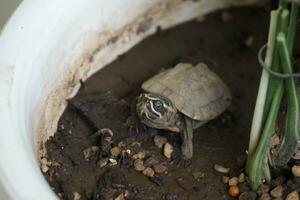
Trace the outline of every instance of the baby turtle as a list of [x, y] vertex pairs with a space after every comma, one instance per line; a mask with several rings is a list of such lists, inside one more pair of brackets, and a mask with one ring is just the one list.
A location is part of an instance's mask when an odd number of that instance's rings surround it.
[[230, 105], [231, 97], [229, 89], [219, 77], [218, 75], [208, 69], [207, 64], [201, 63], [195, 66], [184, 63], [179, 63], [173, 68], [164, 71], [151, 78], [142, 84], [142, 89], [149, 93], [142, 93], [137, 99], [136, 110], [141, 122], [150, 127], [170, 130], [174, 132], [180, 132], [182, 140], [181, 151], [183, 156], [181, 161], [190, 162], [193, 155], [193, 145], [192, 141], [193, 135], [193, 129], [197, 128], [220, 115]]

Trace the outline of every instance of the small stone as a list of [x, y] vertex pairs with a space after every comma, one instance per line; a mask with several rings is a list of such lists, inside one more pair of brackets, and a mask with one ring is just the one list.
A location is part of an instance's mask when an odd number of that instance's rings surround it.
[[300, 160], [300, 149], [296, 149], [294, 155], [293, 154], [293, 159], [298, 160]]
[[83, 149], [83, 153], [85, 160], [89, 161], [93, 156], [95, 156], [99, 149], [99, 147], [95, 146], [93, 146], [91, 147], [84, 150]]
[[144, 166], [150, 167], [154, 165], [160, 164], [158, 163], [160, 162], [156, 159], [158, 158], [156, 158], [152, 156], [150, 157], [149, 158], [145, 160], [144, 164], [146, 165]]
[[270, 139], [270, 145], [272, 148], [280, 144], [280, 139], [278, 135], [276, 134], [274, 134]]
[[118, 147], [120, 148], [124, 148], [122, 149], [126, 148], [126, 146], [124, 142], [122, 141], [118, 143]]
[[233, 197], [237, 197], [238, 196], [240, 192], [238, 187], [236, 186], [232, 186], [228, 189], [230, 190], [228, 191], [231, 196]]
[[282, 197], [283, 191], [283, 187], [280, 185], [276, 187], [272, 190], [271, 191], [270, 193], [272, 197], [278, 198]]
[[265, 193], [261, 195], [259, 199], [260, 200], [271, 200], [271, 195], [270, 197], [269, 193]]
[[221, 14], [221, 18], [223, 22], [228, 22], [232, 21], [233, 17], [231, 13], [228, 11], [223, 11]]
[[144, 162], [140, 159], [136, 159], [134, 162], [134, 167], [136, 171], [143, 171], [145, 169]]
[[260, 197], [261, 196], [264, 194], [269, 192], [270, 190], [270, 186], [266, 184], [261, 184], [258, 189], [257, 193]]
[[99, 165], [100, 167], [101, 168], [106, 166], [108, 162], [108, 158], [101, 158], [97, 163], [98, 167]]
[[133, 155], [132, 158], [133, 159], [144, 159], [145, 157], [145, 153], [143, 152], [138, 152], [138, 153]]
[[200, 15], [196, 17], [196, 21], [200, 23], [204, 22], [206, 19], [207, 18], [203, 15]]
[[244, 182], [245, 183], [239, 183], [238, 185], [241, 193], [246, 192], [250, 192], [251, 190], [251, 189], [248, 183]]
[[117, 146], [118, 147], [113, 147], [110, 151], [112, 156], [116, 157], [120, 155], [121, 151], [121, 149]]
[[122, 150], [121, 153], [122, 157], [129, 156], [131, 155], [131, 150], [129, 149], [125, 149], [127, 150]]
[[238, 182], [241, 183], [245, 182], [245, 178], [246, 180], [245, 175], [244, 173], [241, 173], [238, 178]]
[[164, 198], [166, 200], [178, 200], [178, 199], [177, 195], [173, 194], [166, 194]]
[[286, 200], [299, 200], [299, 195], [297, 191], [292, 191], [294, 192], [289, 193], [286, 198]]
[[239, 199], [240, 200], [256, 200], [257, 196], [258, 195], [254, 192], [244, 192], [240, 194]]
[[109, 158], [110, 165], [113, 166], [118, 164], [118, 163], [115, 159], [111, 158]]
[[227, 176], [222, 176], [222, 181], [224, 184], [228, 184], [230, 178]]
[[222, 173], [227, 174], [230, 172], [230, 168], [225, 167], [221, 165], [215, 164], [214, 167], [214, 169], [218, 172]]
[[158, 165], [154, 165], [153, 168], [154, 172], [157, 173], [165, 173], [163, 172], [167, 171], [167, 167], [163, 165], [157, 164]]
[[170, 158], [171, 158], [173, 151], [173, 146], [171, 144], [167, 143], [164, 145], [164, 148], [163, 153], [165, 157]]
[[244, 45], [248, 47], [252, 46], [254, 42], [254, 38], [255, 39], [253, 35], [250, 35], [246, 37], [244, 41]]
[[161, 149], [166, 142], [167, 144], [167, 139], [165, 137], [158, 135], [157, 134], [154, 138], [154, 142], [157, 147]]
[[114, 199], [115, 200], [125, 200], [124, 194], [122, 192], [119, 196]]
[[41, 161], [41, 168], [42, 172], [46, 173], [47, 171], [48, 173], [49, 168], [49, 164], [50, 164], [48, 160], [46, 158], [42, 158]]
[[132, 154], [134, 155], [140, 152], [141, 152], [141, 148], [140, 144], [136, 143], [132, 145], [131, 144], [129, 148], [130, 148]]
[[271, 188], [274, 188], [278, 186], [283, 184], [287, 179], [285, 176], [280, 176], [276, 177], [276, 178], [271, 180], [270, 184], [269, 184]]
[[295, 177], [300, 177], [300, 165], [294, 165], [292, 168], [292, 172]]
[[107, 128], [104, 128], [99, 130], [95, 133], [98, 135], [111, 136], [112, 138], [113, 134], [113, 133], [111, 129]]
[[78, 192], [74, 192], [73, 195], [73, 200], [80, 200], [81, 196]]
[[238, 178], [237, 177], [233, 177], [229, 179], [228, 185], [231, 186], [236, 186], [238, 183]]
[[153, 177], [155, 173], [152, 168], [148, 167], [143, 170], [143, 174], [146, 176]]

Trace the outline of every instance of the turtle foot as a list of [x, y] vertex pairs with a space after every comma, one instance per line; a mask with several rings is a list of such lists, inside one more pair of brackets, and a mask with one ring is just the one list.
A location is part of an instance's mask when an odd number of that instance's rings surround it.
[[192, 166], [192, 159], [186, 159], [182, 157], [177, 157], [179, 158], [174, 158], [171, 162], [172, 165], [173, 163], [176, 167], [181, 168], [186, 168], [184, 169], [188, 168], [191, 168]]
[[133, 132], [137, 133], [141, 133], [146, 131], [146, 126], [140, 122], [138, 118], [134, 116], [129, 116], [126, 121], [126, 125], [128, 128], [130, 133], [134, 133]]

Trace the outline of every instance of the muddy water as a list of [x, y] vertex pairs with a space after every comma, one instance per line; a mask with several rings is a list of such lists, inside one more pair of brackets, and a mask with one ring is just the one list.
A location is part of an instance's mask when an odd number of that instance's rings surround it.
[[[230, 10], [233, 17], [229, 22], [222, 22], [219, 12], [206, 16], [205, 22], [192, 21], [165, 31], [161, 31], [145, 40], [92, 77], [84, 84], [79, 93], [71, 102], [59, 122], [59, 129], [55, 136], [47, 142], [47, 159], [59, 163], [51, 168], [44, 174], [52, 187], [62, 199], [74, 199], [74, 191], [81, 195], [81, 199], [101, 199], [97, 193], [103, 185], [99, 184], [104, 176], [111, 173], [120, 173], [125, 175], [127, 188], [131, 192], [133, 186], [147, 188], [135, 193], [139, 193], [131, 199], [207, 199], [211, 200], [226, 199], [231, 199], [227, 194], [227, 188], [221, 181], [221, 175], [213, 171], [213, 165], [217, 163], [234, 168], [232, 173], [238, 175], [240, 169], [236, 168], [236, 158], [246, 151], [252, 114], [261, 70], [257, 61], [257, 51], [266, 41], [269, 16], [267, 11], [253, 7]], [[200, 61], [207, 63], [209, 67], [221, 77], [231, 90], [233, 97], [233, 101], [229, 110], [220, 117], [195, 131], [194, 138], [194, 155], [192, 168], [188, 169], [178, 168], [159, 156], [160, 152], [153, 144], [153, 134], [141, 139], [144, 149], [157, 157], [160, 162], [165, 162], [168, 168], [168, 174], [160, 175], [163, 181], [159, 186], [127, 165], [99, 168], [95, 160], [87, 162], [83, 156], [83, 150], [99, 143], [90, 137], [98, 128], [110, 127], [114, 132], [117, 141], [123, 140], [127, 134], [132, 137], [123, 124], [129, 113], [130, 98], [139, 92], [139, 85], [145, 80], [164, 68], [172, 67], [179, 62], [187, 62], [195, 64]], [[202, 179], [195, 180], [192, 174], [199, 171], [205, 175]], [[172, 135], [169, 139], [174, 141], [175, 148], [179, 148], [177, 135]], [[245, 42], [253, 39], [253, 43], [246, 45]], [[108, 96], [103, 94], [108, 91], [112, 92]], [[163, 132], [159, 134], [169, 134]]]

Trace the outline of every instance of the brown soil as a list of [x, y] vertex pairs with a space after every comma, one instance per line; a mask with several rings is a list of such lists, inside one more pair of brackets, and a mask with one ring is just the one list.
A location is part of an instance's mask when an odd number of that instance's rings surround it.
[[[244, 153], [247, 148], [249, 131], [261, 69], [257, 61], [257, 51], [266, 42], [269, 17], [269, 12], [261, 8], [252, 7], [229, 10], [234, 18], [228, 22], [222, 22], [219, 12], [206, 16], [205, 22], [192, 21], [165, 31], [161, 31], [145, 40], [89, 79], [83, 86], [79, 93], [70, 103], [60, 120], [57, 133], [46, 142], [47, 153], [47, 159], [52, 165], [44, 175], [55, 192], [63, 199], [74, 199], [74, 192], [80, 193], [81, 199], [110, 199], [106, 196], [112, 195], [112, 199], [128, 190], [128, 199], [183, 199], [207, 199], [211, 200], [230, 199], [227, 192], [228, 188], [221, 181], [221, 175], [214, 171], [213, 165], [217, 163], [233, 168], [231, 175], [238, 175], [241, 169], [236, 166], [236, 158]], [[173, 66], [179, 62], [187, 62], [195, 64], [201, 61], [207, 63], [212, 70], [219, 74], [230, 88], [233, 96], [232, 106], [219, 118], [196, 130], [194, 136], [194, 149], [193, 166], [189, 169], [179, 168], [171, 164], [169, 160], [162, 156], [161, 151], [153, 144], [154, 130], [143, 130], [138, 135], [135, 130], [129, 131], [125, 124], [127, 118], [129, 114], [131, 99], [140, 91], [139, 86], [143, 81], [157, 73], [161, 69]], [[147, 156], [168, 167], [167, 174], [160, 174], [149, 179], [141, 173], [134, 170], [131, 159], [126, 156], [115, 158], [120, 164], [110, 167], [99, 168], [99, 160], [109, 156], [102, 139], [93, 135], [97, 130], [104, 128], [110, 128], [114, 133], [112, 146], [116, 146], [121, 140], [132, 152], [145, 151]], [[159, 131], [159, 135], [164, 135], [175, 148], [175, 154], [179, 151], [180, 141], [178, 135], [163, 131]], [[95, 145], [100, 148], [86, 160], [83, 151]], [[205, 175], [197, 181], [193, 176], [193, 172], [200, 172]], [[245, 45], [249, 37], [253, 37], [253, 44]], [[137, 145], [130, 146], [135, 141], [141, 142], [141, 148]]]

